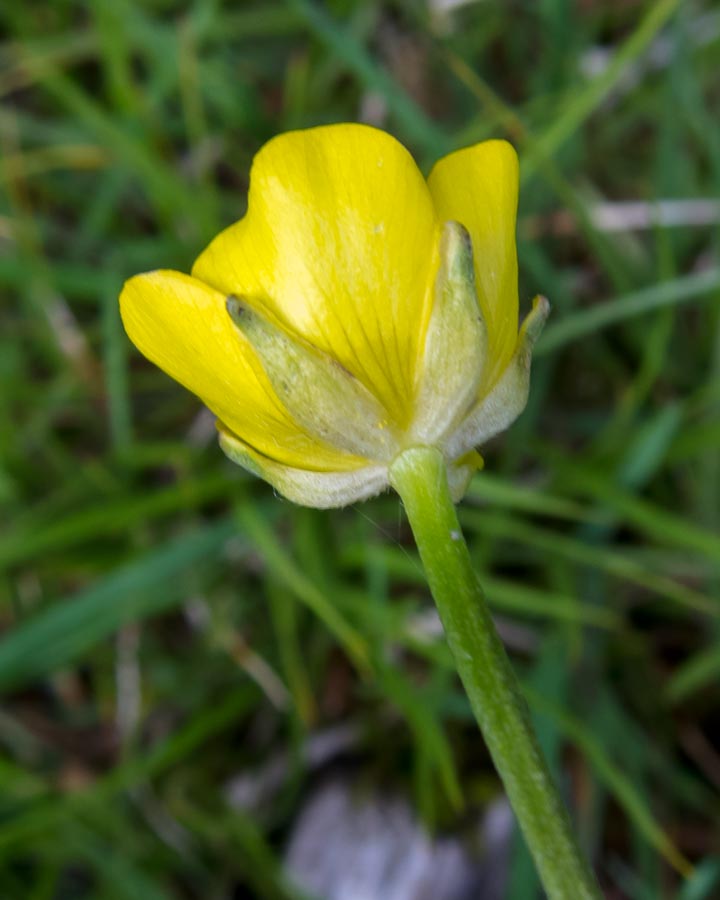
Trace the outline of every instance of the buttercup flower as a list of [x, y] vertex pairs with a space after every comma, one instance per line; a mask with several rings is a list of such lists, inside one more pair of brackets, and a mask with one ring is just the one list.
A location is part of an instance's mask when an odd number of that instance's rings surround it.
[[264, 145], [252, 164], [247, 216], [218, 235], [195, 262], [191, 275], [163, 269], [128, 280], [121, 294], [121, 312], [127, 333], [143, 354], [199, 397], [217, 417], [221, 445], [230, 458], [267, 481], [292, 501], [315, 507], [339, 506], [374, 495], [388, 486], [388, 468], [403, 449], [429, 445], [443, 452], [453, 498], [458, 499], [482, 461], [475, 448], [511, 424], [526, 404], [532, 345], [547, 314], [547, 301], [538, 297], [519, 334], [515, 226], [518, 184], [517, 154], [505, 141], [490, 141], [450, 154], [435, 165], [426, 183], [409, 153], [389, 134], [363, 125], [343, 124], [283, 134]]

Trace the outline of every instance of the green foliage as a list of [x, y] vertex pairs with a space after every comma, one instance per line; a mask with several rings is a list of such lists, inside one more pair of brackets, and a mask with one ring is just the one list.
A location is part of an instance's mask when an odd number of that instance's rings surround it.
[[[632, 899], [710, 900], [720, 889], [716, 838], [720, 815], [717, 707], [720, 654], [720, 100], [717, 87], [720, 17], [711, 2], [663, 0], [641, 4], [482, 2], [443, 12], [439, 3], [294, 0], [227, 4], [211, 0], [59, 0], [0, 4], [0, 783], [0, 897], [14, 900], [158, 898], [300, 897], [280, 862], [285, 839], [319, 773], [307, 748], [322, 729], [343, 725], [353, 732], [351, 778], [406, 795], [426, 824], [462, 833], [500, 789], [433, 621], [432, 606], [398, 500], [391, 494], [349, 510], [321, 513], [293, 507], [229, 464], [216, 446], [214, 426], [192, 397], [138, 357], [121, 330], [116, 299], [124, 277], [156, 267], [188, 268], [211, 235], [243, 214], [251, 156], [267, 138], [286, 129], [370, 116], [410, 146], [425, 171], [441, 153], [488, 136], [507, 136], [520, 150], [523, 183], [519, 221], [521, 298], [548, 295], [554, 311], [537, 349], [530, 403], [519, 423], [485, 449], [486, 465], [459, 511], [475, 562], [528, 694], [541, 739], [607, 892]], [[269, 758], [286, 764], [270, 801], [251, 808], [232, 807], [226, 785], [238, 774], [259, 776]], [[536, 880], [517, 842], [507, 900], [536, 897]]]

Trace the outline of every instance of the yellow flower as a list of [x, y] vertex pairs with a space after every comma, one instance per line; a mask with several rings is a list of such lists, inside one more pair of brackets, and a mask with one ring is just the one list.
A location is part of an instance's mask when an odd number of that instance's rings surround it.
[[197, 260], [190, 275], [164, 269], [136, 276], [125, 284], [120, 300], [125, 330], [143, 354], [199, 397], [216, 416], [224, 452], [298, 503], [320, 507], [338, 506], [368, 497], [388, 487], [388, 467], [399, 453], [411, 446], [435, 446], [445, 454], [453, 497], [460, 498], [481, 460], [474, 448], [509, 425], [523, 409], [527, 397], [531, 346], [546, 316], [547, 302], [539, 298], [519, 335], [515, 237], [518, 171], [516, 152], [504, 141], [489, 141], [451, 154], [438, 162], [425, 182], [410, 154], [389, 134], [363, 125], [342, 124], [283, 134], [267, 143], [253, 160], [247, 216], [218, 235]]

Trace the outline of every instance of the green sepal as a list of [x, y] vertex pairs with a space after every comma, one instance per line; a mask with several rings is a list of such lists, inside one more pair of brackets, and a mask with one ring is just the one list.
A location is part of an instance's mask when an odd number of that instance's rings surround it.
[[220, 446], [229, 459], [267, 482], [280, 494], [289, 500], [300, 505], [321, 509], [341, 507], [367, 499], [380, 493], [388, 487], [386, 466], [369, 464], [354, 470], [338, 472], [325, 472], [306, 470], [287, 466], [265, 456], [246, 444], [223, 425], [218, 423]]
[[449, 491], [454, 503], [458, 503], [464, 496], [472, 478], [476, 472], [484, 468], [484, 460], [476, 450], [472, 450], [459, 459], [446, 465]]
[[468, 232], [460, 223], [450, 221], [444, 224], [440, 247], [441, 260], [435, 284], [433, 307], [425, 341], [424, 367], [416, 401], [411, 436], [411, 441], [430, 445], [441, 444], [446, 435], [452, 432], [464, 417], [477, 395], [487, 355], [487, 330], [476, 295], [472, 245]]
[[504, 372], [492, 389], [470, 411], [446, 443], [444, 451], [447, 458], [456, 459], [506, 429], [520, 414], [527, 404], [532, 353], [533, 347], [541, 332], [550, 310], [550, 305], [546, 297], [538, 296], [533, 300], [533, 308], [524, 321], [519, 333], [515, 352]]
[[397, 450], [397, 441], [386, 411], [364, 385], [333, 358], [272, 322], [247, 303], [235, 296], [229, 296], [226, 302], [228, 312], [237, 328], [247, 337], [259, 358], [277, 396], [297, 423], [316, 438], [338, 449], [378, 462], [391, 460]]

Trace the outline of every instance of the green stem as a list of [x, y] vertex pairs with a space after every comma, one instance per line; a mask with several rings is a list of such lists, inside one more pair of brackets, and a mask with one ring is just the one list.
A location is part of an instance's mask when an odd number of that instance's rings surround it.
[[602, 896], [595, 880], [574, 839], [568, 818], [539, 748], [515, 674], [496, 631], [468, 553], [448, 487], [446, 465], [441, 453], [433, 448], [412, 448], [399, 455], [390, 467], [390, 482], [402, 499], [457, 668], [473, 710], [550, 900], [597, 900]]

